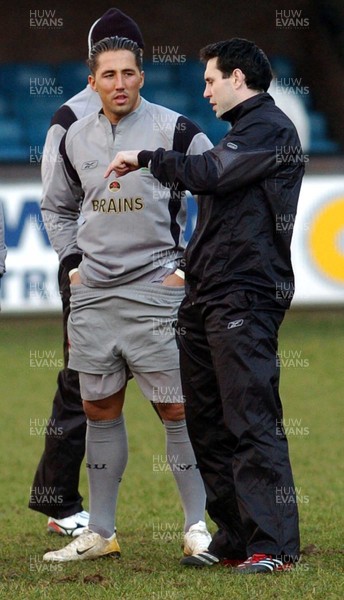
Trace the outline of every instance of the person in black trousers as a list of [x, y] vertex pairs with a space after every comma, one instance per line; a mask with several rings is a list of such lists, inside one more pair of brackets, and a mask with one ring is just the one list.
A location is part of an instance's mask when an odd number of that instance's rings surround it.
[[277, 106], [267, 92], [272, 78], [270, 63], [261, 49], [248, 40], [235, 38], [207, 46], [201, 52], [201, 58], [206, 65], [204, 97], [208, 99], [217, 117], [230, 122], [233, 127], [216, 147], [196, 157], [164, 149], [120, 152], [110, 164], [105, 175], [114, 170], [118, 177], [138, 168], [147, 168], [164, 186], [173, 185], [198, 195], [198, 219], [194, 233], [185, 252], [186, 295], [180, 307], [176, 329], [180, 352], [180, 363], [188, 429], [207, 492], [207, 509], [218, 528], [207, 551], [181, 560], [183, 565], [210, 566], [222, 561], [233, 566], [236, 574], [266, 573], [289, 570], [299, 559], [300, 549], [297, 502], [286, 437], [282, 425], [283, 416], [279, 390], [278, 330], [293, 296], [294, 281], [290, 249], [293, 227], [281, 228], [280, 223], [294, 223], [304, 168], [304, 160], [295, 126]]

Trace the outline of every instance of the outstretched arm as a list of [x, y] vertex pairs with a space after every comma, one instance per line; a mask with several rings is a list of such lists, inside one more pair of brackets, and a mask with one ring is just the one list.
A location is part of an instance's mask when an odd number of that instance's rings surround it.
[[275, 174], [280, 168], [280, 164], [286, 164], [289, 159], [287, 145], [280, 148], [276, 145], [276, 133], [275, 128], [272, 124], [257, 120], [258, 122], [244, 126], [234, 134], [229, 134], [215, 147], [200, 154], [186, 155], [180, 152], [159, 148], [153, 152], [145, 150], [137, 151], [120, 152], [110, 164], [106, 172], [105, 177], [109, 175], [111, 171], [115, 171], [117, 176], [124, 175], [130, 171], [149, 166], [152, 174], [164, 185], [177, 184], [181, 190], [187, 189], [193, 194], [224, 194]]

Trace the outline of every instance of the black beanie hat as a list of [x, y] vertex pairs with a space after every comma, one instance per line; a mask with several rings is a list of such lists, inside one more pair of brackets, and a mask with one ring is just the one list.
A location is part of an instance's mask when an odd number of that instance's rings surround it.
[[139, 28], [135, 21], [119, 10], [115, 8], [111, 8], [91, 26], [88, 37], [88, 45], [89, 55], [93, 46], [102, 39], [115, 36], [128, 38], [137, 43], [140, 48], [143, 49], [144, 45], [143, 37]]

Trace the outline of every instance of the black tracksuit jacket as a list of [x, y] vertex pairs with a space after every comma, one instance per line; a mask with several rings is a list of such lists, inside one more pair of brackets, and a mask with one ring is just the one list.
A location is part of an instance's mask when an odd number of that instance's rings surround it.
[[150, 160], [152, 174], [165, 185], [179, 184], [180, 188], [189, 190], [199, 197], [197, 225], [185, 253], [186, 291], [192, 302], [203, 302], [220, 295], [240, 289], [250, 290], [260, 294], [268, 304], [288, 309], [294, 292], [294, 278], [291, 261], [290, 247], [298, 200], [304, 169], [304, 160], [296, 129], [288, 117], [278, 108], [268, 93], [260, 93], [239, 104], [222, 116], [224, 120], [230, 121], [232, 128], [217, 146], [201, 155], [187, 156], [177, 152], [159, 149], [154, 152], [143, 151], [139, 155], [139, 166], [147, 166]]

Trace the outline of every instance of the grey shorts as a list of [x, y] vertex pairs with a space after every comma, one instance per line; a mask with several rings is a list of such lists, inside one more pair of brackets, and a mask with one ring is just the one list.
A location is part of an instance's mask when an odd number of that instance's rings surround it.
[[179, 373], [179, 356], [176, 344], [174, 328], [180, 303], [184, 295], [184, 288], [164, 286], [158, 283], [128, 284], [114, 288], [91, 288], [82, 284], [71, 286], [71, 311], [68, 323], [68, 335], [70, 344], [69, 367], [79, 372], [82, 398], [86, 400], [97, 400], [113, 394], [124, 386], [128, 378], [128, 370], [136, 377], [142, 391], [151, 401], [170, 402], [173, 397], [183, 401]]
[[[183, 396], [179, 369], [162, 372], [136, 372], [134, 376], [144, 396], [155, 403], [184, 403], [184, 396]], [[105, 398], [121, 390], [126, 384], [128, 377], [128, 373], [123, 370], [106, 375], [97, 375], [79, 372], [80, 387], [82, 400], [94, 401]]]

